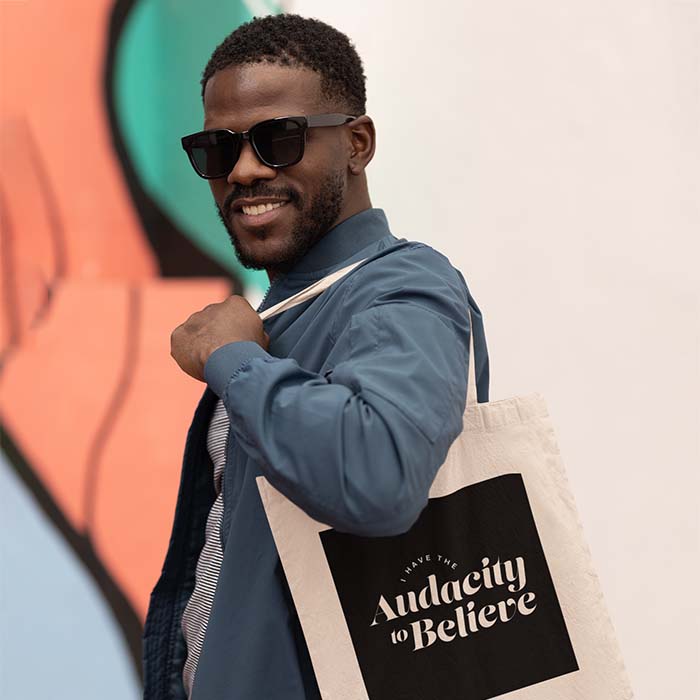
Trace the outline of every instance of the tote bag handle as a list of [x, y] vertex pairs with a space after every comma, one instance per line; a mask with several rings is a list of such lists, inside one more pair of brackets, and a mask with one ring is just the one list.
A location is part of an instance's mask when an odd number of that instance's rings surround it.
[[[484, 330], [482, 315], [472, 296], [468, 293], [470, 324], [471, 329], [468, 376], [468, 382], [467, 405], [488, 402], [489, 380], [489, 361]], [[363, 259], [338, 270], [319, 280], [308, 287], [263, 311], [259, 315], [261, 319], [265, 320], [315, 297], [364, 262]]]

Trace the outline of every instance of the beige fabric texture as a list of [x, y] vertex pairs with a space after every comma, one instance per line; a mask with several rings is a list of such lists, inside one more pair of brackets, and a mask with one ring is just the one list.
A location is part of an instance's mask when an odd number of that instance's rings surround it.
[[[469, 387], [462, 432], [452, 446], [430, 489], [430, 498], [443, 497], [465, 487], [506, 474], [521, 474], [579, 668], [577, 671], [497, 696], [504, 699], [533, 700], [631, 700], [632, 692], [600, 586], [583, 533], [545, 401], [539, 393], [480, 404], [476, 402], [472, 336], [470, 343]], [[256, 480], [301, 623], [323, 700], [369, 700], [332, 576], [318, 534], [330, 527], [309, 517], [261, 476]], [[355, 266], [351, 266], [314, 285], [316, 295]], [[276, 314], [310, 297], [302, 293], [273, 307]]]

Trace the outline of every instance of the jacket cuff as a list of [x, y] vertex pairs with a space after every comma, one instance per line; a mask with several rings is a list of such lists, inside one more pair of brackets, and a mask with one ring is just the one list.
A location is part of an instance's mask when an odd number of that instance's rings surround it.
[[256, 358], [270, 359], [273, 357], [259, 345], [252, 341], [234, 341], [221, 346], [211, 353], [204, 366], [204, 378], [209, 387], [222, 399], [228, 384], [234, 374], [245, 364], [249, 361]]

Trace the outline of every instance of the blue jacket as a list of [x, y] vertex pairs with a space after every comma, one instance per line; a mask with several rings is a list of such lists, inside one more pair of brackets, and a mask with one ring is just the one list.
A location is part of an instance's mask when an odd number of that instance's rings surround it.
[[424, 244], [393, 237], [382, 209], [368, 209], [350, 217], [329, 231], [287, 275], [274, 279], [258, 311], [268, 308], [354, 260], [369, 259], [317, 297], [263, 322], [270, 337], [269, 353], [251, 341], [232, 342], [214, 351], [205, 365], [206, 387], [188, 432], [172, 535], [160, 578], [152, 592], [144, 635], [145, 700], [180, 700], [185, 697], [181, 676], [186, 654], [180, 619], [195, 582], [195, 566], [203, 543], [206, 517], [215, 497], [211, 463], [206, 446], [208, 423], [219, 396], [225, 403], [231, 426], [223, 481], [222, 569], [192, 690], [192, 700], [306, 700], [320, 697], [303, 635], [254, 479], [261, 474], [311, 516], [341, 531], [369, 536], [387, 536], [407, 531], [426, 504], [431, 483], [450, 446], [461, 431], [466, 398], [469, 343], [468, 303], [479, 314], [462, 276], [443, 255]]

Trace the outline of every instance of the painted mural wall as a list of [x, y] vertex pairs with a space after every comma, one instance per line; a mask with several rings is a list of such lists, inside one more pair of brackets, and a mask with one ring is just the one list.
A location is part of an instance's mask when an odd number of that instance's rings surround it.
[[202, 127], [199, 77], [212, 50], [233, 28], [257, 15], [279, 11], [274, 2], [155, 0], [29, 0], [0, 3], [0, 290], [0, 418], [3, 430], [0, 468], [2, 571], [0, 696], [16, 698], [135, 698], [141, 695], [141, 635], [151, 589], [158, 578], [170, 533], [185, 435], [203, 385], [183, 374], [169, 356], [169, 333], [193, 311], [236, 292], [258, 299], [267, 285], [266, 275], [241, 268], [218, 219], [207, 183], [194, 177], [178, 138]]
[[[373, 205], [385, 209], [394, 235], [433, 244], [462, 271], [484, 315], [489, 346], [492, 400], [540, 390], [547, 399], [587, 537], [638, 700], [698, 696], [698, 549], [700, 325], [698, 166], [700, 159], [700, 0], [539, 0], [533, 4], [514, 0], [357, 0], [352, 4], [322, 0], [289, 0], [283, 8], [328, 22], [352, 38], [366, 67], [368, 108], [377, 128], [377, 150], [368, 174]], [[267, 280], [238, 268], [206, 183], [192, 174], [178, 138], [201, 127], [199, 76], [213, 46], [245, 19], [280, 9], [267, 0], [0, 0], [0, 525], [0, 698], [137, 698], [140, 694], [140, 639], [145, 611], [169, 538], [186, 430], [203, 386], [182, 373], [169, 355], [169, 332], [190, 313], [235, 291], [259, 300]]]

